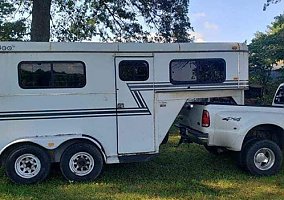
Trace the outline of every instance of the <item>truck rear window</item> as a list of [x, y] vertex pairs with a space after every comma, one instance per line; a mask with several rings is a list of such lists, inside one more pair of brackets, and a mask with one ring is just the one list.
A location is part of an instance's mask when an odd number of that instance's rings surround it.
[[24, 61], [19, 63], [18, 67], [19, 75], [19, 83], [20, 87], [25, 89], [56, 88], [81, 88], [86, 85], [86, 81], [85, 64], [80, 61], [68, 61], [64, 62], [60, 61]]
[[284, 86], [281, 86], [277, 92], [275, 97], [274, 102], [276, 104], [284, 104]]
[[214, 83], [221, 83], [225, 81], [226, 79], [226, 63], [224, 59], [215, 58], [213, 59], [176, 59], [171, 61], [170, 64], [170, 80], [172, 84], [187, 84], [191, 83], [191, 84]]

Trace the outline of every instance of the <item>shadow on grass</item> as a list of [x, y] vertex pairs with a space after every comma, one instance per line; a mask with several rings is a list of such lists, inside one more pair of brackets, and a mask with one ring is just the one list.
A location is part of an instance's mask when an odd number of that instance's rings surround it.
[[232, 198], [236, 199], [259, 198], [284, 198], [284, 176], [283, 169], [279, 175], [272, 177], [253, 177], [241, 171], [236, 167], [234, 159], [230, 154], [222, 156], [216, 156], [208, 154], [202, 146], [184, 144], [177, 148], [174, 145], [176, 138], [171, 138], [170, 143], [161, 147], [161, 152], [160, 156], [149, 162], [143, 163], [119, 164], [109, 165], [105, 166], [103, 174], [94, 182], [84, 183], [69, 183], [62, 178], [58, 165], [55, 165], [48, 180], [40, 184], [27, 186], [13, 184], [7, 179], [2, 169], [0, 179], [0, 199], [207, 199]]

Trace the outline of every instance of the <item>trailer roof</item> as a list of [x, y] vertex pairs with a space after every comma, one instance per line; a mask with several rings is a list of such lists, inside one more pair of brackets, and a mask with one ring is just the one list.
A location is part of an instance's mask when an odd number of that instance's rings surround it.
[[44, 42], [0, 42], [0, 52], [58, 52], [113, 52], [117, 53], [130, 52], [169, 52], [210, 52], [214, 51], [219, 52], [226, 51], [248, 51], [246, 44], [242, 43], [105, 43], [83, 42]]

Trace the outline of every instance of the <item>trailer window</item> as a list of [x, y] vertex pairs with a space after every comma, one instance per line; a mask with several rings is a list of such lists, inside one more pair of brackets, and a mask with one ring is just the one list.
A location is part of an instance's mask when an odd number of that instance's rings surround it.
[[20, 87], [25, 89], [46, 88], [83, 88], [86, 84], [85, 64], [82, 62], [59, 62], [59, 61], [29, 62], [24, 61], [24, 62], [19, 63], [18, 67], [19, 73], [19, 83]]
[[219, 59], [215, 58], [217, 59], [176, 59], [171, 61], [170, 64], [170, 79], [172, 84], [186, 84], [190, 83], [194, 84], [209, 83], [221, 83], [225, 81], [226, 77], [226, 64], [224, 59]]
[[147, 61], [143, 60], [124, 60], [119, 63], [119, 76], [122, 81], [144, 81], [148, 79], [149, 77], [149, 65]]

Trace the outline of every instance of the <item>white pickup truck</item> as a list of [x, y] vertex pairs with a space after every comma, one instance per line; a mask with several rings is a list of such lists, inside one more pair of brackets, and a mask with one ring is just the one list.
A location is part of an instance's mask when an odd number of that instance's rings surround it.
[[199, 143], [204, 145], [209, 152], [217, 154], [227, 150], [233, 151], [237, 152], [239, 165], [244, 169], [248, 170], [252, 175], [272, 175], [278, 172], [281, 168], [283, 156], [284, 142], [284, 84], [280, 84], [274, 97], [272, 106], [256, 106], [234, 105], [230, 105], [206, 103], [191, 103], [187, 104], [187, 111], [183, 113], [182, 119], [178, 126], [180, 129], [180, 133], [183, 141]]

